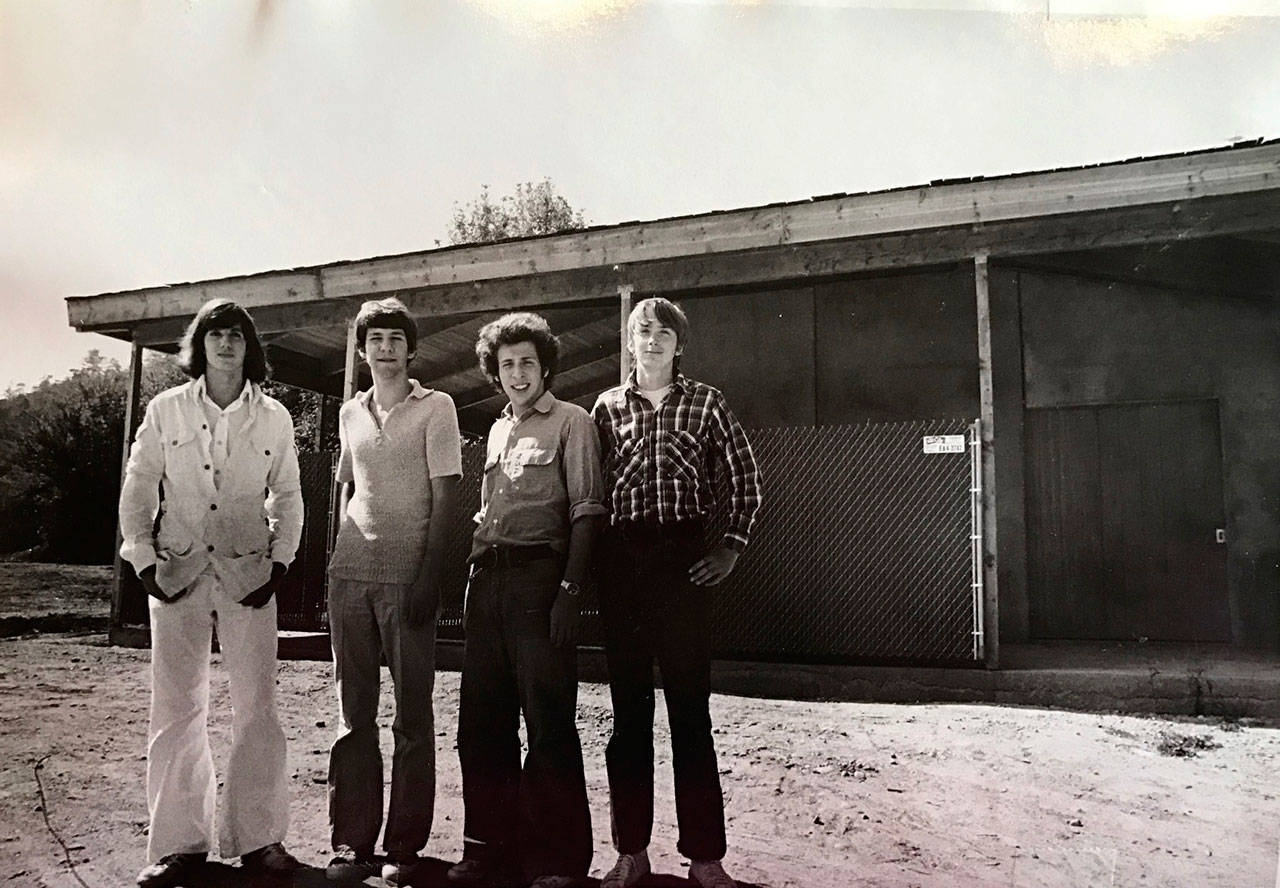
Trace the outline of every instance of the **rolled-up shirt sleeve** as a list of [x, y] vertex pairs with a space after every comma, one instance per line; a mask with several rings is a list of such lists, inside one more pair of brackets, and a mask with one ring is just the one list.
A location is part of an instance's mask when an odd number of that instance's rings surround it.
[[162, 438], [157, 411], [149, 404], [133, 441], [122, 487], [119, 505], [119, 521], [122, 540], [120, 555], [139, 573], [156, 563], [154, 524], [159, 507], [159, 486], [164, 473], [164, 454], [161, 442]]
[[294, 559], [303, 534], [304, 508], [301, 492], [299, 466], [291, 416], [284, 412], [276, 445], [273, 451], [273, 460], [267, 478], [268, 497], [265, 505], [271, 534], [271, 560], [289, 566]]
[[570, 417], [562, 444], [564, 476], [569, 505], [569, 518], [571, 523], [582, 517], [608, 514], [604, 503], [604, 486], [601, 463], [601, 447], [595, 423], [586, 412], [575, 411]]

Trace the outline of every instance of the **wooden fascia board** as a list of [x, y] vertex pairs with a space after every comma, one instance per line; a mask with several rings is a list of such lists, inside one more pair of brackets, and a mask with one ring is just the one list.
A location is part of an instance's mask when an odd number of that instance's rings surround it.
[[81, 330], [143, 319], [190, 315], [207, 299], [225, 295], [250, 307], [345, 298], [472, 284], [507, 278], [527, 279], [549, 273], [627, 266], [703, 254], [730, 253], [954, 227], [965, 227], [1226, 196], [1280, 187], [1280, 144], [993, 179], [778, 205], [500, 243], [439, 250], [332, 265], [315, 269], [68, 299], [69, 321]]
[[140, 321], [170, 319], [180, 317], [190, 318], [207, 301], [217, 298], [232, 299], [251, 311], [261, 307], [314, 301], [322, 299], [320, 276], [313, 271], [268, 273], [248, 277], [184, 284], [89, 296], [68, 297], [66, 301], [70, 325], [83, 331], [136, 323]]
[[[617, 280], [623, 275], [638, 294], [683, 293], [953, 263], [985, 251], [994, 259], [1035, 254], [1197, 239], [1280, 227], [1280, 190], [1145, 206], [907, 232], [728, 253], [704, 252], [629, 266], [622, 271], [606, 266], [396, 292], [415, 316], [440, 316], [617, 299]], [[358, 311], [360, 296], [301, 303], [287, 303], [253, 308], [254, 319], [263, 333], [346, 324]], [[134, 335], [150, 347], [174, 343], [191, 315], [136, 325]]]
[[524, 277], [591, 266], [629, 265], [701, 254], [726, 253], [957, 226], [970, 226], [1237, 194], [1280, 186], [1280, 145], [1258, 148], [936, 186], [780, 205], [496, 244], [378, 259], [320, 269], [325, 293], [334, 296], [388, 292], [501, 278]]

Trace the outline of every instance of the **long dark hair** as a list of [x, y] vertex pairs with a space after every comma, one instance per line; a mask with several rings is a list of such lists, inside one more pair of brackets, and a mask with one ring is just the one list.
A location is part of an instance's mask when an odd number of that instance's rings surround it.
[[244, 308], [232, 301], [224, 299], [214, 299], [202, 305], [187, 328], [180, 342], [178, 361], [181, 369], [191, 378], [198, 378], [206, 373], [207, 363], [204, 342], [205, 335], [210, 331], [239, 326], [246, 343], [244, 370], [245, 378], [251, 382], [260, 384], [269, 376], [270, 368], [253, 319]]

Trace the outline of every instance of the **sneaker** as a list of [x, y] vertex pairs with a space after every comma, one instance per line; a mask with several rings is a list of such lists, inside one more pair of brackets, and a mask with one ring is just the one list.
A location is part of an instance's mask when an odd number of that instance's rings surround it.
[[274, 876], [287, 876], [302, 868], [302, 864], [284, 848], [280, 842], [270, 844], [241, 856], [242, 869], [254, 874]]
[[703, 888], [737, 888], [737, 883], [725, 873], [720, 861], [716, 860], [709, 861], [692, 861], [689, 870], [689, 880]]
[[186, 878], [197, 868], [204, 864], [207, 858], [207, 853], [203, 852], [179, 853], [165, 855], [142, 870], [135, 880], [140, 888], [165, 888], [175, 885]]
[[371, 851], [361, 852], [346, 846], [339, 846], [325, 869], [326, 879], [335, 882], [361, 882], [377, 870]]
[[417, 875], [421, 859], [415, 854], [410, 856], [391, 855], [388, 860], [381, 868], [381, 877], [392, 887], [409, 885]]
[[633, 854], [620, 854], [613, 868], [601, 879], [600, 888], [633, 888], [642, 878], [650, 873], [650, 864], [647, 854], [647, 848]]
[[448, 869], [446, 877], [451, 884], [473, 888], [507, 888], [525, 884], [522, 874], [512, 866], [475, 858], [465, 858]]

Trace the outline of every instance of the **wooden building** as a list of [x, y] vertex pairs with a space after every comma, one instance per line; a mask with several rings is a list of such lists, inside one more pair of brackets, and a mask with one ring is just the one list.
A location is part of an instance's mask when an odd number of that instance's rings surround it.
[[[482, 433], [503, 403], [474, 370], [473, 344], [478, 326], [504, 309], [530, 308], [544, 313], [563, 338], [557, 394], [587, 405], [620, 375], [620, 317], [633, 299], [662, 294], [681, 301], [691, 318], [693, 337], [683, 369], [718, 386], [748, 428], [815, 434], [825, 429], [980, 418], [981, 449], [975, 451], [982, 528], [973, 586], [982, 644], [977, 660], [998, 666], [999, 641], [1134, 639], [1219, 643], [1280, 652], [1280, 141], [996, 178], [935, 183], [67, 300], [71, 325], [133, 342], [135, 381], [142, 347], [169, 350], [198, 307], [212, 297], [229, 297], [249, 307], [268, 341], [276, 379], [332, 395], [348, 395], [358, 383], [350, 321], [364, 299], [397, 295], [419, 319], [422, 335], [413, 375], [451, 394], [465, 430]], [[846, 469], [818, 485], [817, 494], [853, 483]], [[798, 503], [827, 500], [808, 489]], [[847, 541], [827, 541], [838, 554]]]

